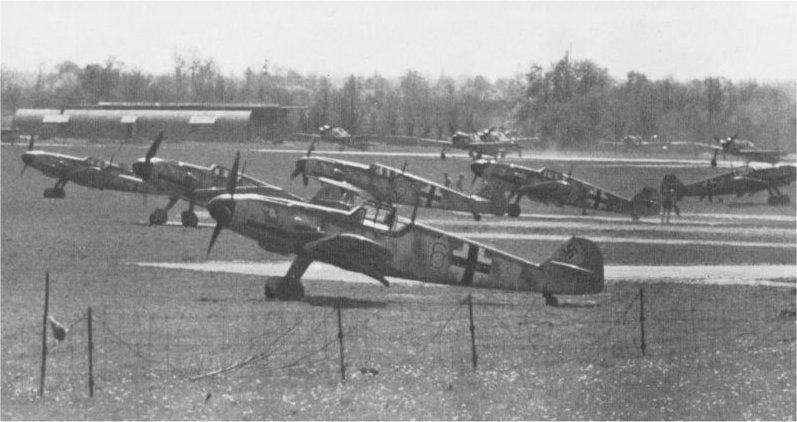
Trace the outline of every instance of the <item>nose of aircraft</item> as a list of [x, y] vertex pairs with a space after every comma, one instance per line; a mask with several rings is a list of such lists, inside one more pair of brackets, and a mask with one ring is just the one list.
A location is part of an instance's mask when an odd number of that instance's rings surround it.
[[143, 179], [147, 179], [151, 176], [152, 170], [152, 164], [144, 161], [138, 161], [132, 164], [132, 170], [134, 174], [138, 177]]
[[32, 164], [35, 158], [33, 154], [29, 153], [23, 153], [21, 157], [22, 161], [27, 166], [33, 165]]
[[229, 194], [223, 194], [210, 200], [206, 207], [211, 217], [218, 223], [224, 225], [229, 224], [232, 218], [232, 214], [234, 209], [234, 201], [230, 198]]
[[489, 163], [485, 160], [481, 159], [473, 162], [470, 167], [472, 171], [476, 177], [483, 177], [484, 171], [489, 165]]
[[306, 160], [306, 158], [301, 158], [297, 160], [295, 164], [295, 168], [291, 174], [289, 178], [293, 179], [304, 172]]

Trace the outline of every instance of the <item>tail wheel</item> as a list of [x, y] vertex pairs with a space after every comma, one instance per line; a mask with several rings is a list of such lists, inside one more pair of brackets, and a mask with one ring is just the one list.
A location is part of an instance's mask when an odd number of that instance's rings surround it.
[[47, 198], [51, 198], [60, 199], [65, 197], [65, 192], [63, 189], [57, 188], [47, 188], [44, 192], [44, 197]]

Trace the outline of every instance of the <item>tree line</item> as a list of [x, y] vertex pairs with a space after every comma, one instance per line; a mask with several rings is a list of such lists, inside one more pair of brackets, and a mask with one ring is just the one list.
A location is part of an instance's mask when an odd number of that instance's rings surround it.
[[398, 78], [389, 79], [377, 74], [366, 76], [353, 75], [338, 81], [325, 76], [270, 67], [267, 60], [260, 69], [246, 69], [242, 76], [224, 75], [212, 58], [175, 56], [173, 72], [156, 75], [128, 68], [114, 58], [83, 66], [67, 61], [31, 74], [2, 68], [2, 114], [11, 114], [18, 108], [63, 108], [71, 104], [91, 104], [100, 101], [152, 102], [262, 102], [307, 107], [298, 129], [311, 131], [325, 124], [339, 125], [352, 133], [364, 133], [444, 138], [456, 130], [473, 131], [494, 126], [502, 127], [526, 136], [538, 136], [552, 148], [575, 149], [591, 148], [600, 140], [619, 140], [628, 134], [674, 141], [708, 141], [715, 136], [739, 135], [764, 147], [795, 148], [795, 83], [733, 82], [719, 76], [683, 82], [669, 78], [654, 80], [639, 72], [630, 71], [624, 80], [615, 80], [606, 69], [589, 60], [572, 60], [567, 54], [547, 68], [534, 64], [524, 73], [491, 81], [482, 76], [455, 79], [444, 74], [434, 79], [411, 69]]

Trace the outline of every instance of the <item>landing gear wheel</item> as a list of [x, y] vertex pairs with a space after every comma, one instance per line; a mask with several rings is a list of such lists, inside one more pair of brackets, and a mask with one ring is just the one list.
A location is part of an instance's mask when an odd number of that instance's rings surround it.
[[473, 216], [475, 221], [481, 221], [482, 218], [480, 214], [478, 214], [474, 213]]
[[181, 213], [181, 221], [183, 226], [188, 227], [198, 227], [198, 218], [195, 212], [191, 211], [185, 211]]
[[545, 302], [546, 306], [554, 306], [554, 307], [558, 306], [558, 299], [551, 294], [549, 293], [543, 293], [544, 299], [545, 297]]
[[44, 192], [44, 197], [47, 198], [53, 198], [60, 199], [65, 197], [65, 192], [63, 189], [59, 188], [47, 188]]
[[519, 204], [517, 204], [513, 203], [508, 206], [508, 210], [507, 211], [509, 216], [512, 217], [517, 217], [520, 215], [521, 211]]
[[788, 205], [790, 202], [790, 197], [787, 195], [783, 195], [781, 198], [781, 202], [780, 200], [781, 205]]
[[293, 281], [289, 280], [284, 277], [270, 277], [266, 279], [264, 287], [264, 293], [267, 300], [299, 300], [303, 298], [304, 294], [304, 287], [300, 281]]
[[162, 209], [157, 209], [150, 214], [150, 225], [162, 225], [166, 223], [168, 219], [168, 215], [166, 211]]
[[772, 206], [773, 206], [777, 205], [778, 199], [776, 196], [770, 196], [768, 199], [768, 204]]
[[507, 156], [506, 152], [501, 152], [499, 155], [501, 159], [506, 158], [506, 154]]
[[441, 152], [440, 157], [442, 160], [446, 160], [446, 156], [444, 152]]

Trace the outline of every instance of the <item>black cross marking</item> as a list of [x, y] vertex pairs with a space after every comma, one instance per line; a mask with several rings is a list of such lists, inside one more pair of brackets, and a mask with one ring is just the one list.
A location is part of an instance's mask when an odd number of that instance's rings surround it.
[[490, 274], [491, 264], [489, 263], [478, 261], [479, 246], [468, 244], [468, 254], [467, 259], [452, 254], [452, 264], [456, 266], [464, 268], [463, 278], [462, 276], [461, 284], [466, 285], [471, 285], [473, 280], [474, 273], [479, 272], [485, 274]]
[[426, 207], [431, 207], [434, 200], [441, 201], [442, 197], [439, 195], [435, 195], [436, 191], [436, 186], [432, 185], [429, 190], [428, 192], [423, 192], [421, 189], [421, 195], [422, 197], [426, 197]]

